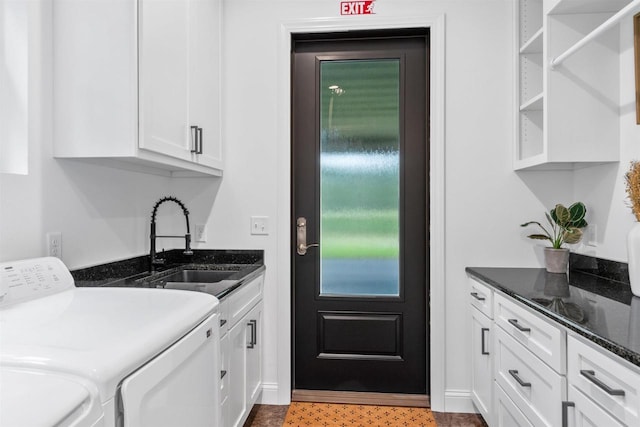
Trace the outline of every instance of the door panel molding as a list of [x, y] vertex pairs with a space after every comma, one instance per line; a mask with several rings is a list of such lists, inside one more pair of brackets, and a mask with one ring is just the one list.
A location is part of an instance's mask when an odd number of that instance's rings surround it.
[[402, 360], [402, 313], [343, 312], [331, 311], [319, 311], [318, 316], [319, 358], [373, 360]]

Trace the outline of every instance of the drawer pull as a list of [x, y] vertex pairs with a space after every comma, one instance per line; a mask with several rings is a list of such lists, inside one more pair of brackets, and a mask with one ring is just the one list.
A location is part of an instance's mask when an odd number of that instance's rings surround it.
[[476, 300], [481, 301], [485, 301], [485, 298], [480, 296], [479, 295], [477, 292], [471, 292], [470, 295], [474, 297]]
[[529, 332], [532, 330], [529, 328], [527, 328], [520, 325], [519, 324], [517, 319], [508, 319], [508, 322], [518, 329], [519, 331], [524, 332]]
[[517, 370], [508, 370], [509, 374], [516, 380], [521, 387], [531, 387], [531, 383], [523, 381], [519, 376]]
[[590, 381], [610, 395], [625, 396], [625, 391], [620, 389], [613, 389], [603, 382], [597, 378], [596, 378], [594, 370], [580, 370], [580, 374], [585, 377]]
[[222, 379], [226, 376], [227, 372], [226, 370], [221, 370], [221, 374], [220, 379]]
[[563, 401], [562, 404], [562, 427], [568, 427], [568, 408], [571, 407], [575, 407], [575, 403], [573, 402], [567, 401]]
[[227, 322], [227, 320], [225, 319], [220, 319], [220, 327], [224, 326]]
[[488, 355], [490, 354], [489, 351], [485, 350], [486, 343], [485, 336], [485, 332], [489, 332], [489, 328], [481, 328], [481, 354], [484, 355]]

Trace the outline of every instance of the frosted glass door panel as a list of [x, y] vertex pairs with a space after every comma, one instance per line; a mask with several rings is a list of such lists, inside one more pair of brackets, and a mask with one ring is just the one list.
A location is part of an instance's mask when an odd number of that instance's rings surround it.
[[355, 296], [399, 296], [399, 253], [400, 123], [400, 64], [398, 60], [371, 60], [323, 61], [320, 65], [321, 102], [320, 169], [320, 226], [321, 258], [320, 295]]

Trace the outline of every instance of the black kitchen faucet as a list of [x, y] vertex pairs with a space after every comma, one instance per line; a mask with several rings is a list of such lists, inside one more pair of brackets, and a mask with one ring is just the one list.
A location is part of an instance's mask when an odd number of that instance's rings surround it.
[[[189, 221], [189, 212], [186, 207], [181, 201], [174, 197], [170, 196], [161, 199], [154, 205], [151, 217], [150, 246], [150, 267], [152, 271], [156, 265], [164, 265], [167, 259], [157, 258], [156, 251], [156, 238], [185, 238], [185, 249], [183, 253], [185, 255], [193, 255], [190, 245], [191, 243], [191, 239]], [[160, 205], [168, 201], [172, 201], [178, 204], [182, 208], [186, 222], [186, 233], [184, 236], [174, 235], [156, 235], [156, 217], [157, 211]]]

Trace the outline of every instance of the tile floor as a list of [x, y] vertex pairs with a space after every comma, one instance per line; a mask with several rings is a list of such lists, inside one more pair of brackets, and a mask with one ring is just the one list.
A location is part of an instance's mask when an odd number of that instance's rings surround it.
[[[255, 405], [249, 416], [248, 420], [243, 427], [281, 427], [287, 412], [288, 406], [266, 405]], [[480, 415], [472, 414], [462, 414], [434, 412], [438, 427], [488, 427]]]

